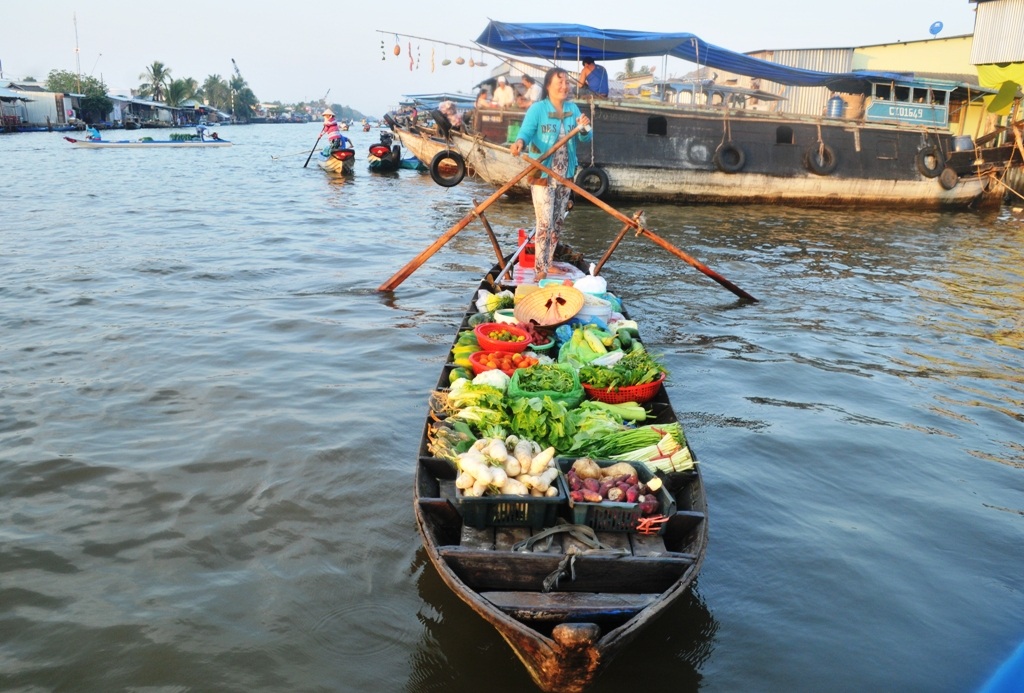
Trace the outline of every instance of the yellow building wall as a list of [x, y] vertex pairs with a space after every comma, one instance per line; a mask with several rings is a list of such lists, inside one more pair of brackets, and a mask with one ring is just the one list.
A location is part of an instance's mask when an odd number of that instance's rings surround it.
[[852, 69], [857, 70], [902, 71], [924, 72], [936, 74], [965, 75], [977, 75], [976, 69], [970, 59], [973, 42], [973, 35], [899, 43], [882, 44], [854, 49]]
[[[977, 78], [978, 68], [970, 62], [974, 35], [962, 36], [901, 43], [881, 44], [853, 49], [852, 70], [866, 70], [921, 73], [958, 82], [958, 76], [973, 76]], [[985, 111], [985, 101], [971, 104], [963, 118], [951, 113], [950, 129], [956, 134], [970, 135], [976, 138], [991, 131], [998, 123], [997, 119]]]

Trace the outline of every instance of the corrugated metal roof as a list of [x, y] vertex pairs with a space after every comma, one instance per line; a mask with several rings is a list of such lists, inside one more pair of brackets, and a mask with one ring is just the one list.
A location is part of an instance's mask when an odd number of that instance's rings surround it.
[[15, 100], [28, 101], [34, 100], [20, 93], [4, 87], [0, 87], [0, 99], [11, 101]]
[[1024, 62], [1024, 0], [1002, 0], [998, 2], [977, 2], [974, 36], [971, 54], [971, 61], [974, 65], [991, 63]]
[[[768, 50], [757, 53], [756, 57], [800, 69], [839, 73], [852, 72], [854, 49], [849, 48], [821, 49]], [[826, 87], [782, 87], [781, 95], [786, 99], [786, 103], [778, 105], [777, 110], [793, 114], [818, 115], [823, 114], [832, 92]]]

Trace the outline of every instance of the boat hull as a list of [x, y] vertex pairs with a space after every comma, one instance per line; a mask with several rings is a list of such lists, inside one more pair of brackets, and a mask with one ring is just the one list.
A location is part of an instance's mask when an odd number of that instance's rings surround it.
[[343, 149], [332, 152], [322, 151], [318, 154], [318, 165], [320, 169], [332, 174], [349, 174], [353, 172], [355, 163], [354, 155], [354, 151], [350, 149]]
[[81, 140], [65, 137], [73, 146], [89, 149], [111, 149], [134, 148], [208, 148], [233, 146], [231, 142], [225, 140], [209, 141], [187, 141], [167, 140], [133, 141], [126, 140], [120, 141], [95, 141]]
[[[953, 151], [952, 135], [946, 130], [754, 111], [640, 107], [597, 102], [588, 109], [594, 122], [594, 141], [577, 146], [580, 163], [580, 185], [602, 199], [642, 202], [650, 201], [690, 204], [783, 204], [820, 207], [872, 206], [923, 209], [948, 209], [999, 206], [1003, 195], [1000, 178], [1013, 161], [1011, 147], [994, 154], [1008, 161], [987, 161], [980, 167], [976, 155]], [[470, 174], [494, 186], [502, 186], [524, 167], [522, 161], [512, 157], [504, 143], [507, 132], [514, 132], [523, 116], [522, 111], [487, 112], [475, 119], [469, 135], [452, 129], [447, 140], [424, 128], [396, 127], [401, 144], [428, 165], [432, 156], [449, 145], [464, 156]], [[509, 194], [527, 194], [528, 184], [521, 180]], [[927, 156], [933, 146], [939, 157]]]
[[[640, 635], [647, 625], [688, 592], [703, 563], [708, 539], [707, 504], [700, 471], [669, 475], [665, 485], [672, 488], [678, 509], [661, 537], [598, 531], [599, 541], [623, 553], [587, 552], [575, 556], [572, 577], [563, 577], [549, 593], [542, 589], [543, 582], [575, 551], [571, 539], [556, 540], [551, 549], [527, 551], [513, 550], [514, 543], [532, 535], [528, 527], [475, 528], [462, 522], [454, 485], [455, 471], [450, 462], [430, 457], [427, 432], [434, 416], [428, 415], [415, 477], [414, 514], [426, 553], [445, 584], [503, 637], [542, 691], [568, 693], [585, 691], [628, 643]], [[663, 387], [649, 408], [659, 423], [677, 420]], [[443, 369], [437, 388], [447, 387], [448, 375], [454, 364], [450, 363]], [[468, 316], [476, 310], [471, 302], [460, 330], [467, 328]], [[479, 288], [495, 291], [495, 286], [485, 278]], [[490, 276], [498, 276], [500, 268], [494, 267]]]

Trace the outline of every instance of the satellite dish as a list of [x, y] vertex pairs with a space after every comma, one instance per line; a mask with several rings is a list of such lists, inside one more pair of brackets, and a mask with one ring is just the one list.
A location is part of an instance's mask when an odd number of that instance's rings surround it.
[[935, 36], [939, 34], [943, 28], [943, 24], [941, 21], [937, 21], [932, 23], [929, 29], [931, 35]]

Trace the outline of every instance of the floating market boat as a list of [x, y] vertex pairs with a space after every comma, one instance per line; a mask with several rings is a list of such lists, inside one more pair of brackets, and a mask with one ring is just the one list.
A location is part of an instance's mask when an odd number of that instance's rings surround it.
[[368, 158], [370, 170], [380, 172], [393, 172], [402, 167], [402, 161], [401, 146], [393, 144], [394, 136], [390, 131], [381, 131], [380, 142], [370, 145]]
[[[594, 124], [593, 142], [577, 151], [581, 163], [576, 182], [602, 199], [691, 203], [779, 203], [822, 207], [889, 206], [920, 209], [969, 208], [1001, 204], [1004, 191], [1001, 179], [1024, 160], [1010, 138], [955, 135], [950, 128], [951, 117], [962, 123], [968, 106], [997, 93], [979, 86], [890, 72], [827, 73], [784, 66], [710, 45], [692, 34], [619, 31], [560, 24], [513, 24], [491, 21], [476, 43], [513, 56], [575, 61], [586, 57], [607, 60], [669, 55], [745, 78], [758, 88], [725, 87], [709, 79], [654, 83], [651, 97], [616, 96], [578, 102]], [[473, 175], [497, 187], [523, 166], [510, 155], [506, 144], [523, 121], [522, 109], [478, 109], [466, 117], [466, 126], [452, 128], [443, 115], [432, 111], [438, 129], [402, 123], [395, 131], [402, 145], [430, 167], [430, 156], [445, 146], [458, 152]], [[832, 95], [815, 116], [770, 109], [765, 105], [780, 98], [766, 88], [768, 84], [826, 88]], [[523, 182], [508, 192], [526, 195], [529, 186]]]
[[[415, 474], [414, 513], [426, 552], [445, 584], [504, 638], [542, 691], [571, 693], [585, 690], [629, 643], [642, 634], [646, 626], [689, 591], [701, 567], [708, 543], [707, 503], [700, 468], [687, 445], [662, 380], [645, 386], [651, 399], [640, 405], [650, 418], [637, 426], [658, 437], [678, 427], [682, 441], [671, 455], [666, 443], [664, 457], [691, 462], [665, 468], [632, 461], [648, 491], [660, 483], [656, 515], [642, 517], [635, 502], [577, 502], [580, 490], [569, 491], [575, 459], [564, 450], [544, 450], [556, 455], [559, 490], [546, 496], [472, 495], [463, 479], [469, 464], [453, 452], [453, 441], [471, 442], [450, 406], [460, 365], [466, 354], [466, 335], [481, 318], [477, 304], [471, 301], [439, 379], [425, 423]], [[473, 295], [499, 296], [532, 279], [531, 271], [519, 262], [501, 281], [503, 266], [494, 266]], [[581, 258], [566, 256], [552, 268], [549, 278], [582, 278]], [[503, 440], [509, 455], [523, 444], [523, 440]], [[548, 310], [559, 310], [560, 295], [547, 298]], [[491, 315], [505, 320], [523, 304], [516, 300], [516, 309]], [[615, 459], [648, 459], [636, 451]], [[448, 409], [437, 405], [447, 395]], [[632, 397], [624, 388], [618, 391], [624, 398]], [[543, 451], [529, 460], [535, 466]], [[601, 469], [609, 469], [609, 462], [600, 461]]]
[[204, 148], [233, 146], [231, 142], [220, 138], [201, 141], [197, 139], [183, 139], [155, 140], [151, 138], [141, 138], [137, 140], [97, 140], [77, 139], [65, 136], [64, 139], [76, 147], [96, 149], [147, 148]]
[[348, 148], [336, 149], [332, 149], [330, 145], [326, 145], [318, 154], [318, 166], [323, 170], [331, 173], [340, 174], [349, 174], [354, 171], [355, 159], [355, 150]]

